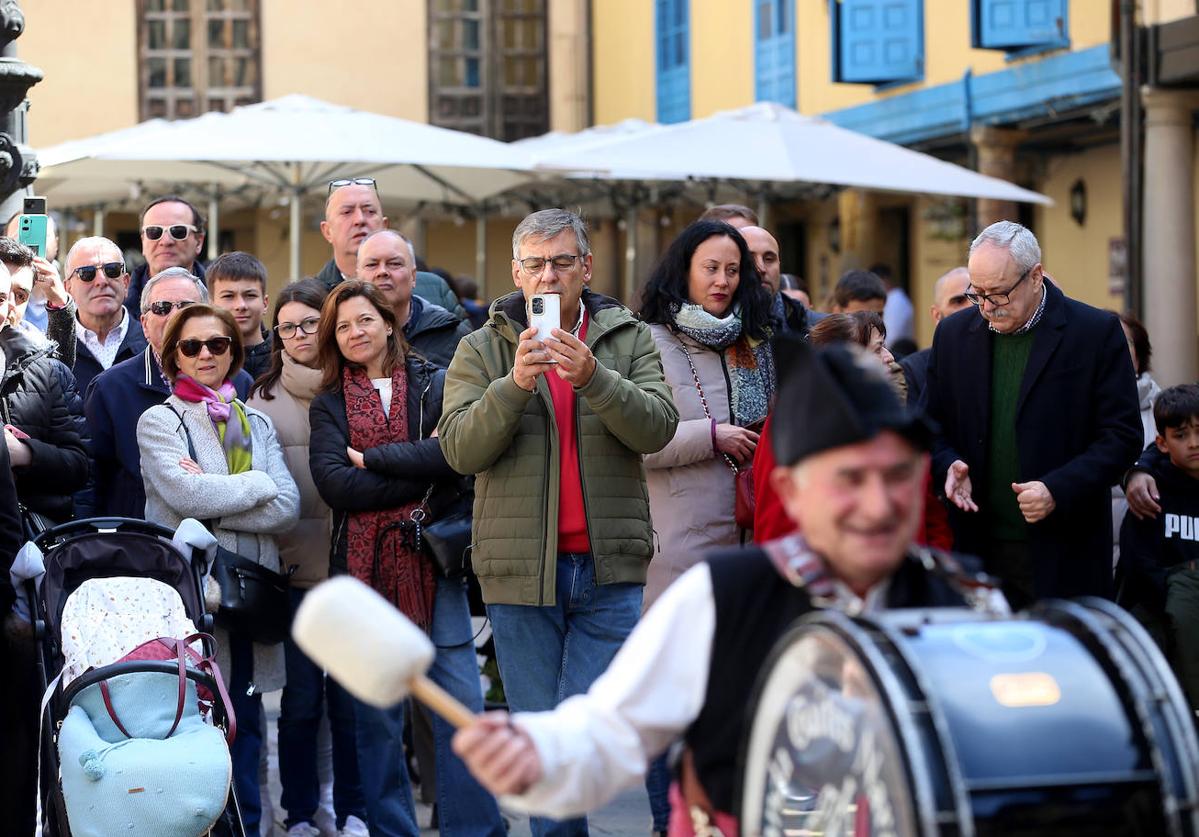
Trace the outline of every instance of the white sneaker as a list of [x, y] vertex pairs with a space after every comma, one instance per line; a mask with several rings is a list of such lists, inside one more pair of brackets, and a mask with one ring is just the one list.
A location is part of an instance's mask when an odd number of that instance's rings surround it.
[[344, 827], [338, 831], [339, 837], [369, 837], [369, 831], [367, 825], [359, 818], [353, 815], [348, 816]]
[[321, 837], [321, 832], [313, 823], [303, 822], [292, 826], [287, 832], [287, 837]]

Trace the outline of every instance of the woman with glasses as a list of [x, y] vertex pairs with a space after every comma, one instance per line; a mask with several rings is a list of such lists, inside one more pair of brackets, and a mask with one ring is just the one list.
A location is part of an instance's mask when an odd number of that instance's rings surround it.
[[[282, 571], [276, 537], [294, 526], [300, 508], [299, 493], [269, 417], [238, 400], [232, 381], [244, 358], [236, 321], [228, 312], [205, 304], [193, 304], [180, 309], [167, 325], [162, 344], [162, 369], [173, 389], [165, 403], [149, 408], [138, 421], [137, 432], [146, 497], [146, 519], [173, 529], [189, 517], [206, 523], [221, 546], [276, 572]], [[261, 694], [284, 686], [284, 656], [282, 644], [266, 645], [218, 628], [218, 663], [225, 678], [238, 722], [237, 736], [231, 748], [235, 786], [247, 835], [258, 835], [261, 815], [258, 770], [263, 731], [260, 726]], [[211, 610], [216, 592], [210, 579], [206, 595]]]
[[[278, 538], [282, 565], [297, 567], [291, 578], [291, 601], [293, 615], [309, 589], [329, 576], [330, 509], [317, 492], [309, 466], [310, 405], [319, 390], [322, 374], [319, 364], [318, 329], [326, 290], [319, 281], [309, 278], [286, 285], [276, 298], [273, 314], [270, 366], [254, 386], [247, 404], [272, 419], [288, 467], [300, 490], [300, 518], [294, 529]], [[288, 837], [312, 837], [320, 833], [315, 822], [321, 797], [318, 761], [329, 767], [328, 737], [323, 737], [318, 752], [318, 731], [327, 712], [332, 742], [333, 801], [336, 827], [345, 835], [366, 834], [365, 814], [355, 749], [353, 705], [348, 694], [305, 655], [288, 636], [284, 641], [286, 680], [281, 699], [278, 726], [279, 771]]]
[[[332, 573], [348, 573], [373, 587], [430, 635], [437, 652], [428, 676], [474, 712], [483, 706], [465, 579], [442, 576], [419, 542], [412, 514], [426, 510], [433, 521], [456, 496], [460, 478], [449, 468], [434, 432], [441, 413], [445, 372], [410, 352], [391, 308], [373, 284], [350, 279], [335, 287], [323, 305], [319, 336], [323, 389], [311, 403], [311, 472], [321, 495], [333, 509]], [[384, 711], [355, 701], [355, 715], [359, 767], [371, 835], [419, 835], [403, 746], [403, 703]], [[436, 715], [433, 724], [440, 834], [502, 837], [506, 832], [495, 799], [478, 784], [451, 749], [452, 726]]]

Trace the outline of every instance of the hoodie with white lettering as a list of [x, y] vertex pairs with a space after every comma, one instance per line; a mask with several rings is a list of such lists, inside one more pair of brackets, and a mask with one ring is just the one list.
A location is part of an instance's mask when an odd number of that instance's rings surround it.
[[1117, 588], [1122, 591], [1116, 599], [1126, 606], [1137, 603], [1164, 605], [1167, 570], [1192, 561], [1190, 569], [1199, 570], [1199, 479], [1193, 478], [1171, 463], [1168, 458], [1162, 457], [1156, 464], [1154, 473], [1159, 491], [1162, 510], [1154, 519], [1139, 520], [1132, 513], [1126, 516], [1120, 532], [1120, 560], [1116, 572]]

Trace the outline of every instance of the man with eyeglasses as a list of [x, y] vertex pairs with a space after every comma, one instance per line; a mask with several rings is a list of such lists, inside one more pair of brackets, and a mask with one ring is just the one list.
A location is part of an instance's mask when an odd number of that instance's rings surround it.
[[[321, 233], [332, 246], [333, 257], [316, 276], [330, 291], [344, 280], [358, 277], [357, 256], [360, 245], [370, 234], [388, 227], [388, 218], [384, 215], [374, 179], [367, 177], [338, 179], [330, 181], [324, 221], [320, 225]], [[423, 270], [415, 270], [415, 294], [425, 300], [443, 307], [461, 320], [467, 320], [467, 314], [454, 292], [439, 275]]]
[[75, 304], [78, 323], [76, 334], [74, 373], [81, 393], [85, 393], [92, 380], [105, 370], [144, 351], [148, 345], [140, 323], [123, 305], [130, 281], [120, 249], [112, 240], [100, 237], [89, 237], [76, 242], [68, 252], [66, 262], [66, 288]]
[[[85, 507], [77, 515], [117, 516], [144, 518], [145, 496], [140, 466], [140, 453], [136, 435], [138, 420], [145, 410], [164, 401], [171, 392], [170, 384], [162, 373], [160, 355], [166, 327], [171, 317], [181, 308], [208, 300], [208, 293], [202, 280], [184, 268], [174, 266], [152, 277], [144, 286], [140, 303], [141, 325], [148, 345], [142, 352], [111, 367], [93, 380], [86, 397], [85, 411], [91, 435], [92, 489], [76, 499], [77, 507]], [[252, 384], [250, 376], [242, 369], [233, 380], [239, 398], [245, 399]]]
[[142, 291], [150, 278], [172, 267], [183, 267], [203, 281], [205, 277], [204, 269], [197, 260], [202, 252], [205, 240], [204, 221], [198, 209], [187, 200], [177, 195], [169, 195], [155, 198], [143, 209], [139, 223], [142, 251], [147, 262], [132, 273], [125, 305], [133, 316], [138, 316]]
[[[970, 277], [968, 269], [962, 265], [949, 270], [935, 281], [933, 290], [934, 298], [929, 310], [936, 327], [943, 319], [956, 312], [971, 307], [972, 303], [965, 296], [969, 289]], [[927, 368], [932, 348], [925, 348], [908, 355], [899, 361], [906, 379], [909, 403], [915, 404], [921, 401], [927, 381]]]
[[1137, 457], [1143, 439], [1135, 377], [1119, 318], [1069, 298], [1043, 272], [1040, 246], [1030, 230], [1007, 220], [988, 226], [971, 244], [968, 263], [970, 308], [944, 318], [936, 329], [928, 367], [926, 395], [929, 412], [941, 427], [933, 454], [936, 485], [943, 486], [955, 534], [955, 550], [983, 556], [987, 571], [1000, 578], [1014, 610], [1046, 597], [1112, 594], [1110, 490]]
[[[516, 291], [494, 302], [488, 324], [463, 338], [446, 375], [439, 439], [448, 464], [459, 473], [478, 475], [474, 518], [472, 562], [488, 609], [509, 707], [518, 711], [549, 710], [565, 697], [585, 691], [604, 669], [639, 618], [653, 538], [641, 455], [660, 451], [673, 437], [679, 419], [650, 329], [616, 300], [586, 290], [592, 275], [592, 256], [583, 219], [563, 209], [548, 209], [528, 215], [514, 231], [512, 273]], [[561, 325], [544, 343], [529, 326], [528, 301], [535, 294], [559, 294]], [[533, 835], [585, 834], [585, 821], [532, 820]]]

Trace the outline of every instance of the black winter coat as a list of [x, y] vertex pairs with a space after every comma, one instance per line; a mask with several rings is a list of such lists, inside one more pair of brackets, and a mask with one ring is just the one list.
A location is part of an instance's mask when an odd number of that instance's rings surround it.
[[0, 346], [5, 362], [0, 388], [4, 422], [15, 426], [30, 437], [26, 442], [32, 453], [31, 465], [16, 468], [14, 472], [18, 496], [29, 508], [59, 521], [65, 521], [72, 516], [72, 494], [86, 486], [89, 472], [88, 432], [81, 398], [71, 371], [54, 357], [51, 346], [37, 346], [17, 329], [7, 328], [0, 332]]
[[471, 326], [440, 306], [428, 302], [413, 294], [409, 319], [403, 329], [404, 337], [415, 351], [439, 368], [447, 369], [461, 339], [472, 331]]
[[319, 494], [333, 511], [332, 573], [344, 573], [347, 567], [345, 529], [349, 513], [392, 509], [422, 499], [434, 482], [439, 488], [429, 503], [435, 519], [440, 505], [456, 497], [461, 478], [447, 464], [437, 439], [431, 437], [441, 416], [445, 372], [422, 358], [408, 356], [407, 361], [407, 411], [409, 422], [409, 442], [384, 445], [364, 450], [365, 470], [351, 465], [346, 452], [350, 438], [344, 396], [340, 390], [318, 394], [310, 406], [311, 433], [309, 451], [311, 472]]
[[[1047, 301], [1023, 375], [1015, 418], [1020, 482], [1043, 481], [1055, 500], [1055, 509], [1045, 520], [1028, 526], [1028, 546], [1034, 570], [1035, 593], [1038, 598], [1112, 594], [1110, 491], [1137, 457], [1143, 439], [1135, 375], [1118, 317], [1069, 298], [1047, 280]], [[933, 450], [934, 487], [941, 491], [948, 468], [957, 458], [967, 462], [975, 499], [981, 509], [986, 500], [991, 409], [992, 335], [982, 315], [973, 307], [943, 319], [936, 329], [927, 372], [926, 399], [929, 414], [942, 429]], [[950, 507], [956, 551], [986, 556], [989, 547], [986, 512], [965, 513]]]

